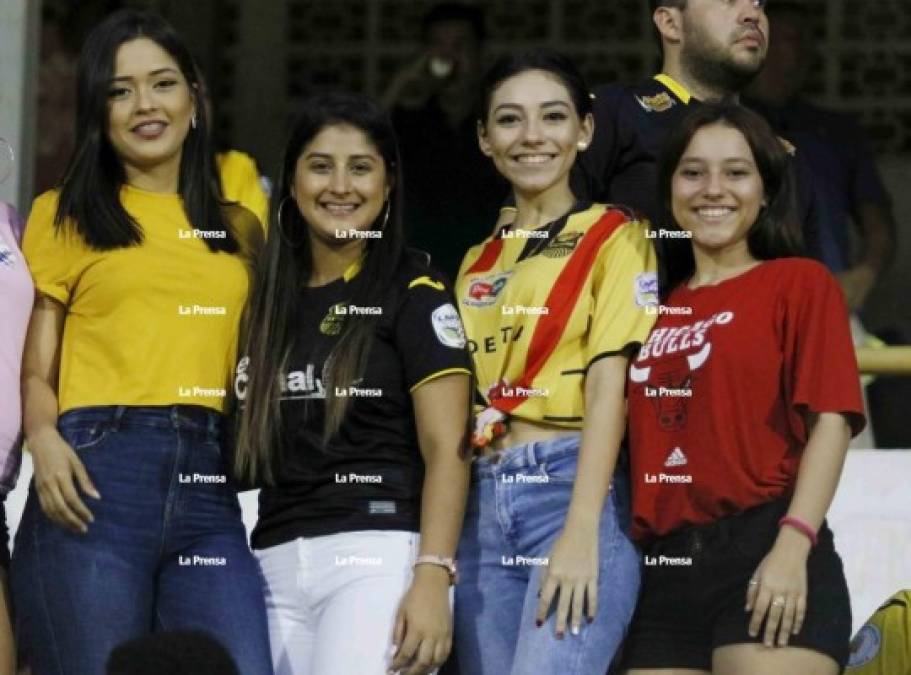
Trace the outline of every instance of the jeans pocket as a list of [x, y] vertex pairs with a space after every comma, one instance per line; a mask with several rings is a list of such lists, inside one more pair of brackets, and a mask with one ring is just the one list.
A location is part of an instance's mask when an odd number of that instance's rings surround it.
[[549, 459], [540, 465], [540, 471], [542, 475], [546, 476], [548, 483], [573, 483], [575, 479], [577, 471], [577, 461], [578, 457], [577, 453], [566, 453]]
[[94, 422], [96, 423], [80, 424], [71, 426], [67, 425], [60, 428], [61, 437], [77, 452], [91, 449], [97, 447], [113, 431], [109, 424], [102, 422]]

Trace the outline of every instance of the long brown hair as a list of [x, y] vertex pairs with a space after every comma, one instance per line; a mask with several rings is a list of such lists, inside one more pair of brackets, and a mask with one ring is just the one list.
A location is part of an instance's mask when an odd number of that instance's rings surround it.
[[[360, 271], [349, 283], [352, 305], [382, 307], [388, 303], [394, 277], [404, 256], [404, 238], [399, 213], [397, 193], [399, 159], [396, 140], [389, 117], [373, 100], [357, 94], [324, 93], [307, 100], [286, 147], [277, 197], [276, 222], [270, 227], [246, 315], [240, 353], [245, 355], [239, 365], [235, 391], [242, 404], [237, 416], [235, 440], [235, 473], [243, 480], [252, 484], [274, 482], [274, 467], [284, 448], [280, 406], [282, 384], [299, 331], [294, 322], [300, 298], [313, 268], [307, 225], [290, 195], [298, 158], [313, 138], [329, 125], [346, 124], [363, 131], [381, 154], [390, 186], [388, 222], [382, 212], [371, 229], [383, 229], [382, 237], [369, 239]], [[323, 445], [339, 430], [348, 409], [349, 398], [334, 396], [335, 387], [347, 387], [364, 374], [379, 316], [367, 315], [343, 323], [340, 335], [325, 364], [323, 375], [326, 403]]]

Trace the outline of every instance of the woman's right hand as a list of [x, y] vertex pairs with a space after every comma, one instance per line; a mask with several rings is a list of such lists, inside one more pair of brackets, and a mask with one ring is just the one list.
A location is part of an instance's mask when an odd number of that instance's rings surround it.
[[56, 429], [51, 429], [39, 436], [29, 440], [28, 447], [33, 459], [35, 484], [42, 510], [51, 521], [74, 532], [85, 534], [88, 530], [88, 524], [94, 521], [93, 515], [81, 498], [76, 486], [84, 493], [96, 499], [102, 498], [89, 477], [84, 465], [75, 452], [63, 439]]

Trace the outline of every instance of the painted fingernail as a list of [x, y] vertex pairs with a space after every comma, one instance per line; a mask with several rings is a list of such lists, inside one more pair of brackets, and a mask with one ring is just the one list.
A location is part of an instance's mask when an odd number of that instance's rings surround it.
[[571, 631], [572, 635], [579, 635], [580, 633], [580, 628], [578, 625], [574, 625], [573, 627], [572, 625]]
[[543, 624], [543, 623], [540, 619], [536, 619], [535, 623], [537, 627], [541, 627]]
[[564, 639], [564, 632], [560, 631], [559, 630], [556, 634], [557, 639], [561, 640]]
[[586, 618], [588, 623], [592, 623], [594, 621], [594, 617], [592, 616], [587, 616]]

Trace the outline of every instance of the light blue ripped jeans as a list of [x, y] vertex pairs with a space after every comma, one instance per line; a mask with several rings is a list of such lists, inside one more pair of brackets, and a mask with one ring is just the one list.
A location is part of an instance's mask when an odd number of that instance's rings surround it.
[[536, 628], [535, 621], [543, 565], [565, 523], [577, 467], [581, 436], [575, 434], [519, 446], [474, 461], [466, 518], [458, 550], [459, 576], [455, 597], [455, 645], [461, 670], [472, 675], [598, 675], [605, 673], [624, 637], [634, 611], [640, 583], [640, 555], [629, 537], [629, 477], [618, 469], [602, 511], [599, 528], [599, 566], [597, 615], [592, 623], [583, 620], [579, 636], [567, 630], [564, 638], [556, 638], [555, 619], [556, 597], [544, 625]]

